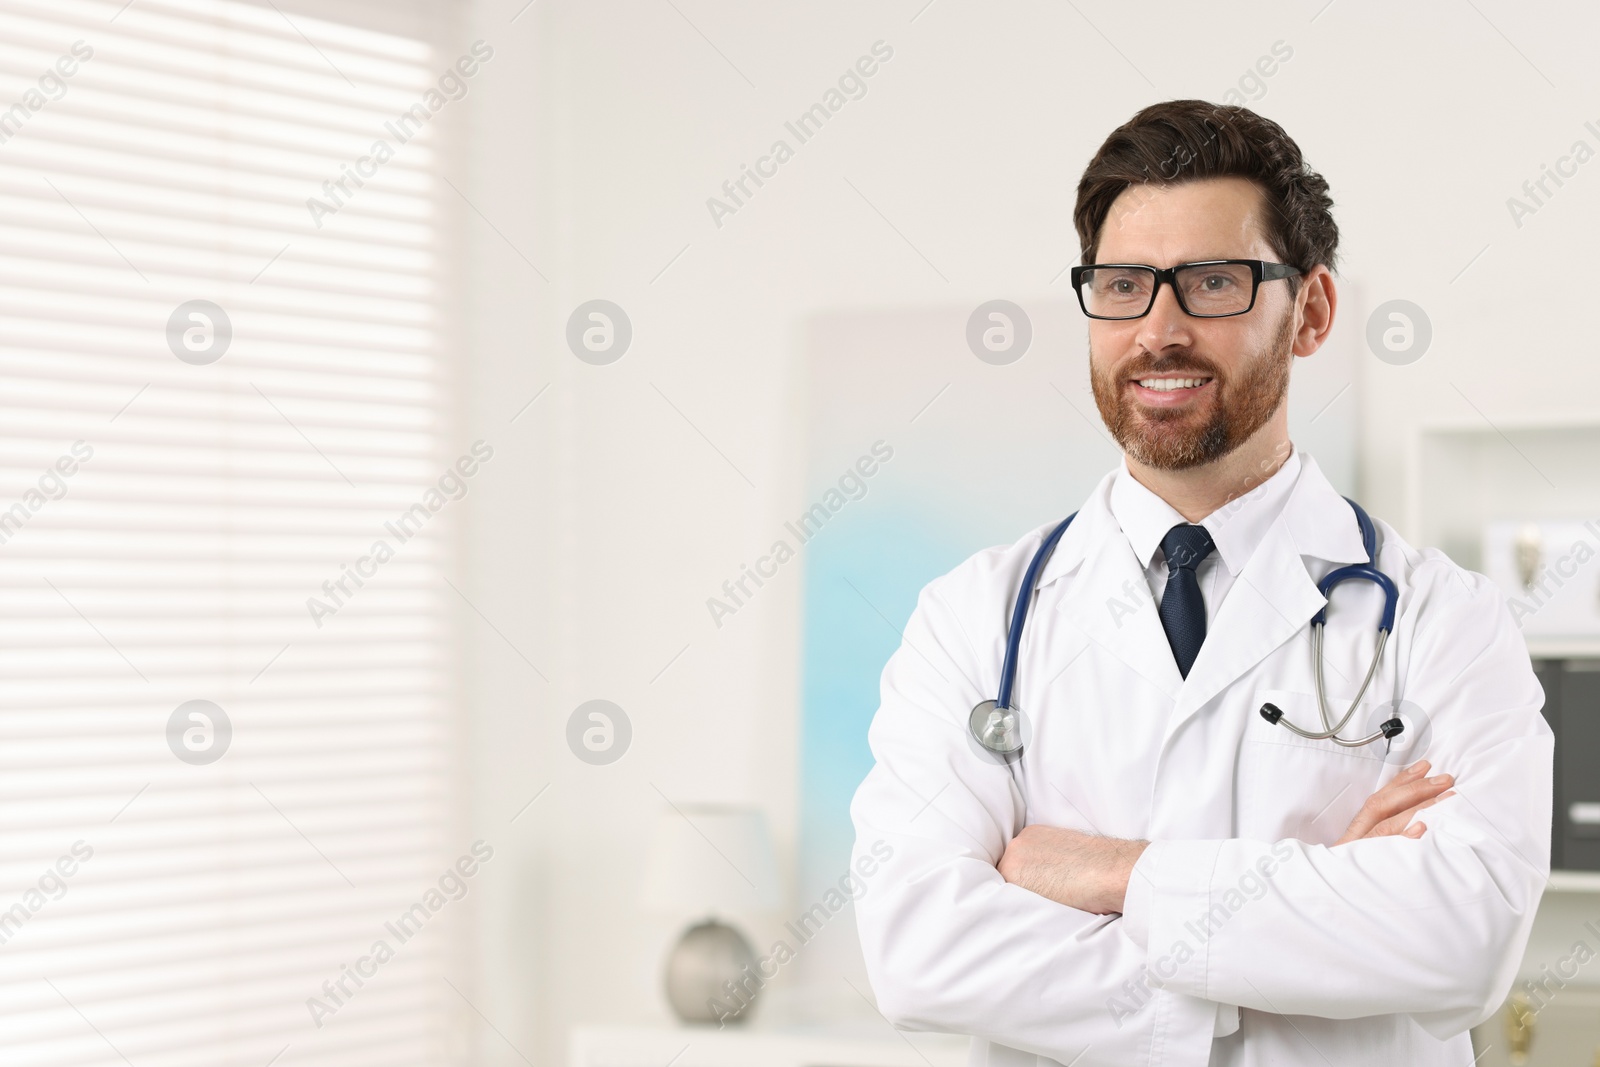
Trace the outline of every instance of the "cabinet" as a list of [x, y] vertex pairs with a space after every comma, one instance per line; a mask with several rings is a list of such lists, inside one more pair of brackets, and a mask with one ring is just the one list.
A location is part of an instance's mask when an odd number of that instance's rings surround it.
[[[1570, 984], [1563, 988], [1551, 987], [1552, 996], [1540, 1000], [1541, 1009], [1531, 1018], [1523, 1016], [1529, 1024], [1526, 1028], [1506, 1025], [1513, 1009], [1508, 1005], [1490, 1019], [1472, 1031], [1476, 1067], [1588, 1067], [1600, 1058], [1600, 994], [1594, 987]], [[1518, 1058], [1519, 1051], [1527, 1058]]]
[[1552, 869], [1560, 871], [1600, 871], [1600, 658], [1535, 659], [1535, 670], [1547, 697], [1543, 712], [1555, 735], [1554, 791], [1552, 814]]

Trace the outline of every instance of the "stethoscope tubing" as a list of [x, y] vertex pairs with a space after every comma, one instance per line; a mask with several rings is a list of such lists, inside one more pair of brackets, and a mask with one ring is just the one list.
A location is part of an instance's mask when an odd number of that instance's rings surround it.
[[1035, 589], [1038, 574], [1077, 513], [1073, 513], [1052, 530], [1036, 552], [1024, 576], [1009, 627], [1000, 683], [996, 703], [1001, 712], [1010, 710], [1022, 634], [1031, 599]]
[[[1326, 602], [1312, 618], [1310, 639], [1316, 697], [1323, 731], [1308, 731], [1288, 721], [1281, 710], [1267, 702], [1259, 711], [1264, 719], [1309, 740], [1329, 740], [1340, 746], [1354, 748], [1400, 735], [1405, 726], [1397, 716], [1380, 725], [1379, 730], [1359, 739], [1339, 737], [1355, 713], [1375, 677], [1395, 618], [1398, 595], [1392, 579], [1376, 567], [1376, 529], [1369, 516], [1355, 501], [1345, 498], [1355, 514], [1367, 559], [1365, 563], [1343, 566], [1330, 571], [1317, 585]], [[1336, 726], [1327, 705], [1323, 666], [1324, 630], [1333, 588], [1350, 580], [1368, 581], [1378, 586], [1384, 595], [1384, 607], [1378, 627], [1375, 649], [1361, 687]], [[980, 745], [993, 754], [1002, 757], [1019, 790], [1025, 785], [1025, 769], [1020, 783], [1013, 764], [1022, 765], [1023, 745], [1017, 712], [1012, 702], [1023, 631], [1039, 573], [1076, 516], [1075, 512], [1060, 523], [1044, 538], [1024, 574], [1010, 620], [997, 697], [986, 714], [979, 715], [990, 701], [980, 702], [969, 718], [969, 728]], [[980, 717], [989, 725], [985, 730], [979, 728]]]

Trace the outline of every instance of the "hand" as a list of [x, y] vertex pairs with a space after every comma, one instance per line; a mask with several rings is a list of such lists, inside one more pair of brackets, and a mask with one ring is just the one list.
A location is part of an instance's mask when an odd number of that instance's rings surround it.
[[1384, 836], [1404, 836], [1415, 839], [1421, 837], [1426, 830], [1425, 823], [1410, 821], [1418, 812], [1453, 794], [1453, 775], [1443, 774], [1432, 777], [1424, 777], [1431, 766], [1424, 759], [1406, 769], [1368, 798], [1336, 845], [1364, 838]]
[[1060, 903], [1096, 915], [1122, 912], [1128, 883], [1133, 867], [1149, 842], [1113, 838], [1043, 825], [1029, 825], [1010, 841], [997, 867], [1005, 880]]

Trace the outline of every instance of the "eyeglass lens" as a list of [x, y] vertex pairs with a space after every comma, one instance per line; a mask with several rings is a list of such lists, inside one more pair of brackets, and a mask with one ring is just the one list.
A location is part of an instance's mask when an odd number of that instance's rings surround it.
[[[1245, 264], [1222, 264], [1186, 267], [1178, 271], [1175, 277], [1182, 305], [1191, 313], [1199, 315], [1222, 315], [1242, 313], [1251, 306], [1253, 291], [1252, 270]], [[1085, 270], [1081, 283], [1083, 302], [1089, 314], [1111, 318], [1140, 317], [1152, 306], [1156, 280], [1154, 270], [1142, 267], [1109, 267]]]

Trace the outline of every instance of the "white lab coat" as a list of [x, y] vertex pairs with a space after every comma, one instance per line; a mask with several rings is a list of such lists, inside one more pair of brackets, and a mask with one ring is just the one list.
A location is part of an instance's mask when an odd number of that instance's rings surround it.
[[[1381, 669], [1345, 737], [1370, 731], [1385, 703], [1401, 699], [1424, 712], [1397, 753], [1304, 740], [1264, 721], [1257, 710], [1270, 700], [1306, 729], [1319, 729], [1309, 653], [1309, 618], [1326, 603], [1314, 581], [1336, 565], [1365, 559], [1353, 513], [1308, 456], [1279, 516], [1221, 603], [1188, 679], [1180, 678], [1141, 567], [1109, 508], [1110, 474], [1088, 499], [1042, 572], [1025, 631], [1014, 701], [1033, 722], [1022, 787], [969, 740], [970, 709], [996, 695], [1009, 617], [1022, 576], [1050, 523], [1010, 546], [984, 550], [926, 587], [881, 680], [881, 704], [868, 733], [876, 763], [852, 800], [857, 859], [881, 840], [893, 852], [855, 906], [865, 960], [880, 1010], [899, 1028], [974, 1034], [973, 1065], [1151, 1065], [1465, 1067], [1473, 1061], [1467, 1030], [1497, 1010], [1514, 979], [1549, 869], [1552, 740], [1525, 645], [1496, 587], [1434, 550], [1415, 550], [1379, 519], [1380, 565], [1399, 587], [1398, 613]], [[1009, 840], [1029, 822], [1152, 841], [1133, 873], [1123, 916], [1092, 916], [1006, 883], [995, 868]], [[1370, 793], [1420, 757], [1456, 776], [1458, 794], [1423, 812], [1424, 838], [1387, 837], [1331, 847]], [[1337, 717], [1355, 695], [1372, 651], [1382, 598], [1369, 583], [1347, 583], [1334, 592], [1325, 639], [1329, 702]]]

